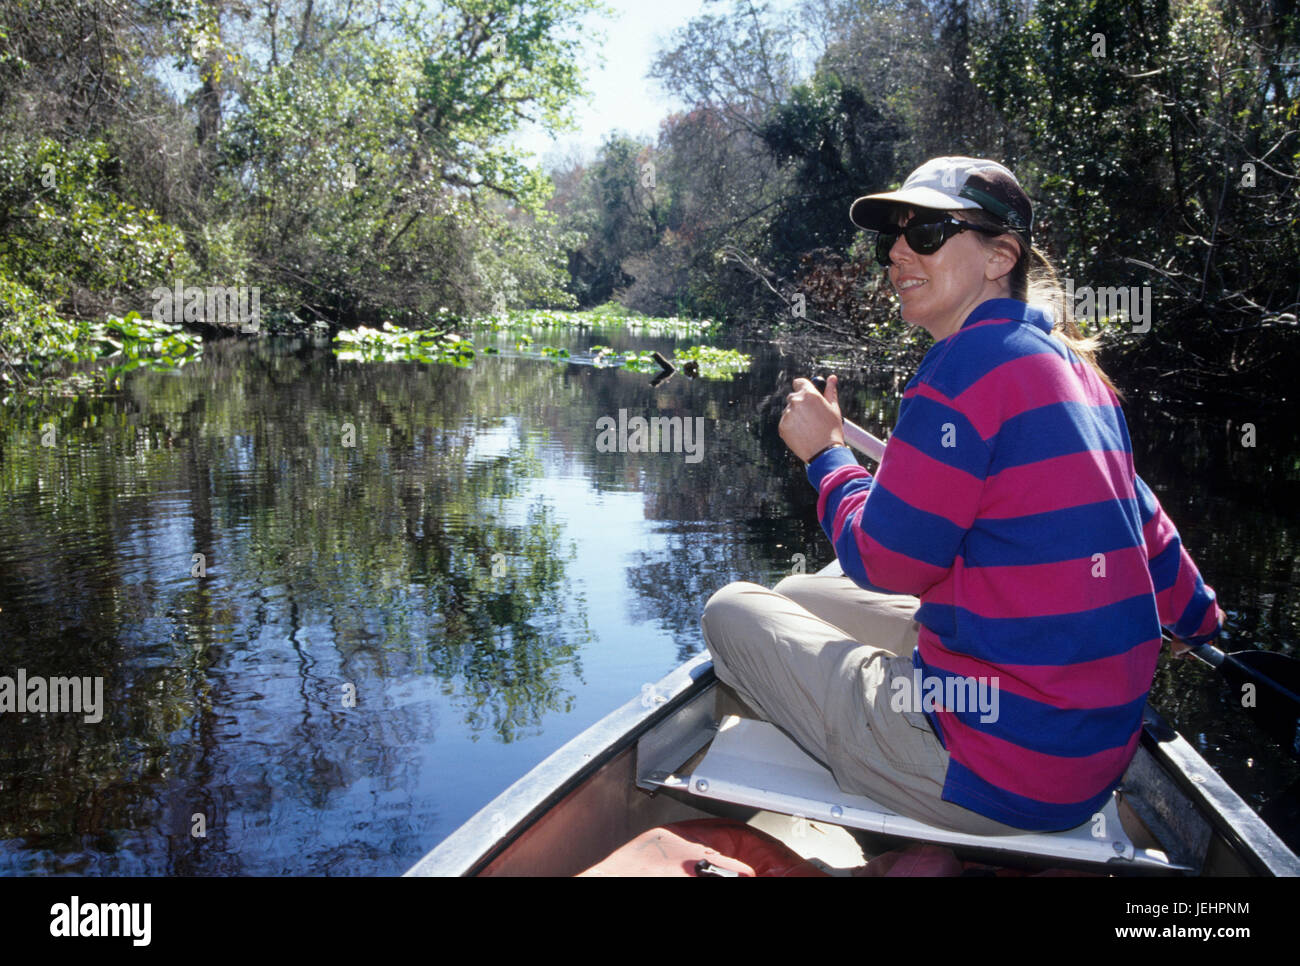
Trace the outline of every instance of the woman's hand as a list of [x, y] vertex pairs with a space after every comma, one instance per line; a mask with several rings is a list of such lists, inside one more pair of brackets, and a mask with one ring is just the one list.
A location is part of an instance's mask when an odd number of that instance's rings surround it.
[[827, 446], [844, 443], [842, 427], [843, 418], [837, 402], [837, 377], [833, 375], [828, 378], [825, 397], [819, 393], [809, 380], [802, 378], [794, 380], [794, 391], [789, 394], [787, 406], [780, 419], [779, 430], [782, 439], [794, 454], [805, 463]]
[[[1171, 634], [1170, 637], [1170, 649], [1172, 658], [1184, 658], [1189, 659], [1195, 656], [1191, 653], [1192, 647]], [[1219, 607], [1218, 620], [1218, 625], [1221, 632], [1224, 625], [1226, 616], [1223, 610]]]

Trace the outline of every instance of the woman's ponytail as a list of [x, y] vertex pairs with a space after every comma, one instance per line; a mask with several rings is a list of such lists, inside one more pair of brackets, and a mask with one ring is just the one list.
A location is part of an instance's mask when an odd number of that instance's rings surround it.
[[[1079, 330], [1058, 273], [1048, 256], [1039, 248], [1027, 245], [1024, 239], [1014, 231], [1005, 229], [1017, 238], [1021, 254], [1009, 277], [1011, 298], [1047, 308], [1054, 320], [1052, 334], [1063, 342], [1080, 358], [1088, 364], [1111, 391], [1121, 398], [1121, 394], [1099, 364], [1096, 355], [1101, 341], [1095, 336], [1086, 336]], [[979, 227], [993, 229], [1006, 228], [1003, 224], [981, 209], [968, 209], [961, 212], [966, 219]]]

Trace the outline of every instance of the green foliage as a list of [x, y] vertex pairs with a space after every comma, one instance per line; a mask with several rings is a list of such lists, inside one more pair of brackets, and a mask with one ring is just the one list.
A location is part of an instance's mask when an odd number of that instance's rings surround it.
[[539, 177], [511, 153], [497, 147], [494, 140], [513, 131], [522, 122], [538, 122], [554, 128], [566, 125], [570, 100], [582, 91], [580, 18], [599, 6], [590, 0], [446, 0], [436, 18], [426, 27], [411, 18], [403, 26], [425, 53], [416, 90], [417, 112], [429, 136], [457, 153], [458, 174], [467, 181], [508, 186], [525, 207], [542, 202]]
[[[258, 13], [256, 31], [247, 26], [248, 11], [226, 0], [107, 0], [90, 6], [70, 0], [34, 0], [22, 11], [0, 10], [0, 269], [60, 310], [81, 316], [100, 316], [158, 280], [260, 286], [271, 316], [374, 326], [388, 320], [417, 326], [441, 306], [462, 315], [494, 304], [570, 306], [564, 247], [578, 245], [542, 210], [553, 186], [507, 139], [522, 122], [563, 126], [567, 106], [581, 91], [583, 25], [594, 0], [277, 0]], [[184, 104], [152, 76], [159, 52], [169, 52], [189, 98]]]
[[89, 327], [87, 339], [97, 358], [113, 363], [107, 370], [107, 375], [112, 378], [138, 368], [147, 368], [157, 372], [176, 369], [198, 358], [202, 353], [202, 341], [199, 336], [185, 332], [181, 326], [145, 318], [133, 311], [123, 317], [109, 316], [107, 320]]
[[615, 301], [611, 300], [588, 310], [588, 314], [594, 317], [603, 319], [608, 318], [616, 318], [623, 319], [629, 317], [632, 313], [627, 307]]
[[[1281, 8], [1266, 16], [1236, 0], [1053, 0], [972, 5], [962, 0], [824, 0], [789, 15], [760, 0], [714, 4], [666, 41], [651, 72], [685, 110], [666, 119], [654, 144], [612, 132], [593, 160], [545, 175], [508, 140], [524, 122], [560, 129], [583, 82], [586, 0], [275, 0], [251, 20], [232, 0], [32, 0], [0, 9], [0, 250], [6, 359], [76, 357], [79, 334], [61, 319], [118, 315], [157, 281], [260, 286], [268, 316], [339, 327], [426, 326], [426, 319], [501, 316], [506, 309], [602, 306], [578, 326], [620, 315], [703, 317], [881, 348], [900, 331], [890, 293], [871, 282], [845, 208], [854, 195], [890, 186], [927, 157], [945, 153], [997, 157], [1018, 173], [1036, 203], [1037, 235], [1078, 286], [1152, 285], [1155, 335], [1112, 345], [1163, 353], [1162, 370], [1220, 364], [1234, 378], [1300, 355], [1293, 267], [1300, 258], [1299, 17]], [[160, 55], [181, 71], [182, 98], [152, 70]], [[789, 321], [796, 294], [808, 315]], [[554, 324], [505, 318], [500, 327]]]
[[[132, 298], [155, 282], [194, 270], [180, 230], [163, 223], [156, 213], [121, 200], [118, 191], [123, 172], [103, 141], [84, 141], [67, 146], [45, 136], [34, 140], [0, 139], [0, 363], [0, 379], [9, 386], [44, 387], [100, 384], [140, 365], [172, 369], [198, 354], [198, 340], [173, 327], [140, 319], [136, 312], [88, 321], [121, 298]], [[104, 358], [111, 364], [88, 377], [70, 375], [72, 365]]]
[[632, 351], [617, 356], [622, 368], [635, 372], [656, 373], [662, 370], [659, 364], [655, 361], [651, 352]]
[[833, 69], [819, 70], [807, 83], [795, 84], [794, 29], [762, 5], [739, 0], [723, 13], [707, 13], [690, 21], [661, 52], [651, 73], [693, 109], [667, 119], [654, 147], [622, 136], [609, 137], [592, 166], [556, 173], [563, 223], [587, 234], [586, 245], [569, 253], [574, 291], [583, 305], [614, 296], [636, 311], [652, 315], [687, 314], [720, 316], [730, 322], [770, 313], [779, 305], [772, 292], [792, 285], [802, 259], [812, 250], [847, 246], [854, 230], [845, 216], [847, 202], [867, 184], [892, 177], [900, 124], [861, 84], [841, 78]]
[[560, 224], [571, 233], [573, 241], [568, 247], [569, 290], [579, 306], [608, 305], [619, 291], [633, 281], [624, 264], [626, 260], [655, 247], [666, 214], [657, 207], [655, 190], [650, 186], [657, 179], [657, 166], [651, 155], [650, 146], [619, 134], [611, 134], [601, 147], [593, 164], [568, 175], [577, 182], [575, 191], [563, 201]]
[[14, 372], [29, 371], [45, 363], [62, 361], [75, 362], [80, 356], [79, 345], [84, 336], [84, 330], [78, 324], [59, 315], [55, 308], [28, 287], [0, 272], [0, 358], [6, 365], [0, 372], [0, 379], [10, 382]]
[[[1199, 323], [1187, 317], [1190, 306], [1200, 303], [1200, 318], [1295, 304], [1296, 295], [1289, 271], [1300, 251], [1300, 201], [1286, 188], [1300, 173], [1300, 145], [1288, 113], [1294, 112], [1294, 70], [1278, 63], [1295, 57], [1254, 26], [1238, 21], [1229, 5], [1212, 0], [1145, 0], [1137, 5], [1110, 0], [1046, 0], [1025, 25], [1007, 21], [976, 49], [972, 67], [978, 84], [1024, 135], [1028, 155], [1018, 168], [1039, 195], [1037, 217], [1070, 275], [1081, 285], [1150, 284], [1155, 288], [1157, 321], [1184, 318], [1177, 338], [1191, 337]], [[1001, 9], [1009, 17], [1015, 5], [1003, 0]]]
[[481, 308], [489, 292], [494, 305], [576, 308], [577, 300], [565, 287], [568, 280], [566, 249], [576, 243], [578, 236], [557, 226], [552, 215], [540, 211], [533, 220], [491, 206], [479, 215], [474, 227], [480, 240], [474, 265], [479, 288], [478, 292], [468, 292], [460, 302], [470, 310]]
[[[1034, 18], [1022, 28], [1006, 29], [976, 51], [974, 77], [1035, 147], [1029, 162], [1020, 166], [1022, 178], [1037, 184], [1040, 194], [1036, 220], [1052, 237], [1069, 274], [1097, 285], [1124, 280], [1117, 250], [1151, 251], [1167, 233], [1163, 199], [1149, 185], [1169, 175], [1162, 157], [1167, 118], [1146, 96], [1149, 81], [1134, 81], [1128, 76], [1161, 72], [1169, 23], [1168, 2], [1149, 0], [1137, 6], [1097, 0], [1050, 0], [1037, 6]], [[1122, 217], [1127, 229], [1122, 235], [1112, 230]]]
[[472, 341], [453, 333], [437, 329], [415, 330], [399, 329], [385, 322], [381, 330], [363, 327], [338, 333], [334, 341], [334, 351], [337, 358], [344, 361], [409, 361], [467, 366], [474, 360], [475, 350]]
[[692, 336], [706, 336], [717, 333], [719, 326], [713, 321], [674, 317], [658, 318], [639, 315], [624, 309], [620, 312], [606, 311], [521, 310], [511, 310], [501, 315], [467, 319], [467, 325], [498, 331], [519, 331], [531, 329], [595, 329], [623, 331], [655, 335]]
[[697, 364], [700, 377], [710, 379], [731, 379], [736, 373], [747, 371], [752, 363], [752, 357], [737, 350], [700, 345], [675, 350], [673, 362], [680, 368], [691, 362]]
[[0, 151], [0, 270], [55, 305], [67, 304], [75, 294], [85, 290], [103, 300], [115, 293], [137, 291], [156, 281], [193, 268], [180, 231], [163, 223], [155, 212], [123, 202], [114, 190], [120, 175], [105, 143], [96, 141], [65, 146], [47, 137], [31, 141], [6, 141]]
[[893, 175], [895, 143], [899, 135], [898, 126], [856, 86], [846, 84], [833, 75], [818, 75], [810, 83], [794, 86], [787, 99], [774, 108], [760, 131], [761, 137], [780, 167], [788, 169], [793, 180], [768, 228], [768, 259], [777, 271], [788, 275], [804, 253], [823, 247], [846, 248], [857, 230], [846, 217], [846, 201], [860, 192], [861, 186], [885, 182]]
[[[700, 345], [677, 350], [671, 362], [680, 370], [691, 364], [696, 377], [709, 380], [730, 381], [737, 373], [747, 371], [752, 363], [752, 357], [734, 350]], [[604, 368], [619, 366], [630, 371], [646, 373], [658, 373], [662, 371], [652, 352], [644, 351], [615, 352], [607, 347], [592, 347], [595, 354], [592, 364]]]
[[[142, 367], [157, 371], [175, 370], [202, 355], [201, 337], [184, 331], [180, 326], [144, 318], [132, 310], [125, 317], [109, 316], [106, 320], [92, 323], [64, 319], [26, 287], [0, 274], [0, 365], [0, 383], [7, 388], [42, 389], [67, 387], [81, 390], [114, 383], [121, 374]], [[70, 374], [70, 367], [81, 362], [107, 363], [89, 373]]]
[[[574, 303], [565, 290], [564, 236], [541, 210], [553, 186], [501, 139], [524, 121], [561, 124], [564, 106], [580, 91], [576, 23], [593, 5], [587, 0], [453, 0], [431, 14], [413, 6], [398, 9], [383, 35], [337, 30], [324, 42], [296, 51], [290, 61], [249, 68], [241, 88], [243, 104], [224, 132], [224, 154], [231, 178], [223, 187], [275, 304], [288, 303], [308, 314], [345, 321], [417, 323], [443, 306], [458, 314], [481, 311], [499, 299], [510, 305]], [[313, 14], [321, 24], [336, 24], [347, 16], [346, 4], [323, 4]]]
[[[711, 323], [674, 318], [658, 319], [628, 315], [549, 311], [511, 311], [500, 317], [470, 320], [470, 324], [493, 331], [515, 332], [514, 351], [536, 358], [565, 362], [573, 358], [570, 348], [537, 343], [527, 330], [560, 331], [598, 327], [615, 331], [662, 336], [700, 336], [715, 330]], [[478, 350], [472, 340], [444, 329], [407, 330], [385, 323], [380, 329], [362, 327], [340, 332], [334, 339], [334, 353], [339, 360], [374, 362], [410, 361], [469, 367], [479, 351], [494, 355], [500, 350], [490, 347]], [[703, 379], [730, 379], [735, 373], [748, 370], [752, 357], [737, 351], [696, 344], [676, 351], [674, 361], [679, 369], [692, 362]], [[591, 346], [591, 364], [601, 368], [620, 367], [635, 371], [659, 371], [650, 352], [617, 352], [607, 345]]]

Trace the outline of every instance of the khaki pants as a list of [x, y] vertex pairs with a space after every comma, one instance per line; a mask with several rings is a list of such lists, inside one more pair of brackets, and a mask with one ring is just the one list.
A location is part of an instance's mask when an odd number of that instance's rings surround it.
[[941, 799], [949, 757], [921, 711], [892, 711], [890, 683], [896, 676], [910, 677], [919, 627], [913, 619], [920, 602], [913, 596], [880, 594], [862, 589], [844, 576], [799, 575], [786, 578], [773, 591], [752, 583], [733, 583], [713, 594], [700, 620], [718, 678], [736, 691], [759, 715], [782, 728], [810, 754], [829, 767], [842, 790], [867, 796], [898, 813], [933, 825], [976, 834], [1025, 834], [1021, 831]]

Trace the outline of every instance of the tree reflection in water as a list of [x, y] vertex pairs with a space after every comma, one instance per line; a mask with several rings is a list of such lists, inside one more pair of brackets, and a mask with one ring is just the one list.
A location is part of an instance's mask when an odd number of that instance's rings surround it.
[[[0, 715], [0, 873], [398, 873], [537, 761], [702, 647], [697, 616], [711, 592], [735, 578], [772, 583], [801, 564], [810, 571], [831, 559], [803, 472], [759, 414], [784, 361], [769, 352], [750, 373], [723, 384], [675, 378], [654, 389], [638, 374], [529, 359], [483, 356], [470, 369], [404, 364], [340, 364], [328, 353], [261, 342], [210, 344], [201, 361], [174, 374], [135, 373], [117, 397], [13, 405], [0, 412], [0, 674], [104, 675], [106, 716], [94, 726], [73, 715]], [[1137, 467], [1162, 500], [1238, 626], [1234, 644], [1288, 650], [1297, 638], [1297, 429], [1281, 416], [1253, 412], [1259, 447], [1240, 446], [1240, 414], [1191, 414], [1139, 400], [1127, 404]], [[1215, 676], [1192, 665], [1161, 665], [1151, 699], [1256, 807], [1300, 774], [1285, 754], [1260, 740]], [[597, 453], [596, 420], [619, 413], [705, 419], [704, 459], [692, 465], [679, 453]], [[892, 423], [898, 399], [888, 373], [877, 388], [856, 380], [846, 410], [879, 435]], [[575, 353], [594, 341], [670, 351], [671, 339], [572, 333]], [[192, 577], [195, 553], [204, 553], [206, 577]], [[56, 427], [56, 446], [40, 445], [45, 425]]]

